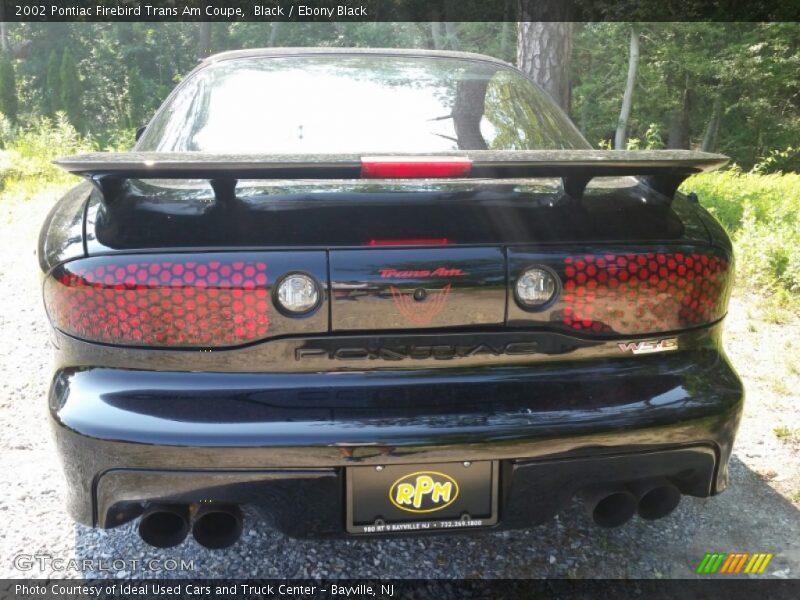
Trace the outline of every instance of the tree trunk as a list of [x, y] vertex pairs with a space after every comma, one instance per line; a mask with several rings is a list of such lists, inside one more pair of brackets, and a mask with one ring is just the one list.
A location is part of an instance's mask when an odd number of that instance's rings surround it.
[[278, 32], [281, 21], [272, 21], [270, 28], [270, 34], [268, 40], [268, 47], [273, 47], [276, 45]]
[[615, 135], [615, 141], [614, 148], [618, 150], [624, 150], [626, 142], [628, 129], [628, 124], [631, 112], [633, 101], [633, 97], [639, 58], [639, 34], [635, 27], [632, 27], [630, 41], [629, 59], [627, 79], [623, 97], [621, 110]]
[[690, 143], [689, 115], [690, 107], [690, 91], [687, 86], [684, 90], [682, 96], [681, 108], [672, 114], [670, 120], [667, 148], [672, 149], [690, 149]]
[[569, 111], [571, 91], [569, 73], [572, 44], [572, 22], [542, 22], [520, 21], [518, 25], [517, 58], [517, 66], [543, 88], [564, 111]]
[[[587, 130], [595, 95], [595, 92], [593, 88], [589, 88], [584, 98], [578, 121], [578, 128], [585, 136]], [[588, 57], [588, 63], [585, 74], [586, 80], [590, 80], [594, 77], [595, 67], [593, 56], [590, 54]]]
[[465, 79], [457, 83], [456, 97], [452, 112], [452, 116], [459, 150], [486, 150], [488, 147], [480, 129], [480, 125], [485, 109], [485, 98], [488, 81], [484, 79]]
[[722, 100], [721, 96], [717, 96], [714, 101], [711, 117], [705, 132], [702, 144], [702, 151], [711, 152], [715, 149], [717, 141], [721, 117], [722, 105]]
[[[504, 61], [506, 58], [506, 53], [508, 52], [509, 22], [507, 21], [503, 21], [503, 27], [500, 33], [500, 56]], [[505, 12], [505, 18], [508, 19], [508, 11]]]
[[0, 5], [0, 49], [5, 52], [7, 52], [9, 48], [8, 39], [7, 23], [5, 21], [6, 14], [5, 13], [6, 9], [4, 1]]
[[454, 23], [449, 21], [444, 23], [445, 32], [448, 45], [448, 49], [453, 50], [460, 50], [461, 46]]
[[443, 42], [442, 23], [440, 22], [433, 21], [430, 23], [431, 35], [434, 49], [439, 50], [443, 48]]
[[198, 39], [198, 59], [205, 59], [210, 53], [211, 31], [211, 22], [199, 22]]

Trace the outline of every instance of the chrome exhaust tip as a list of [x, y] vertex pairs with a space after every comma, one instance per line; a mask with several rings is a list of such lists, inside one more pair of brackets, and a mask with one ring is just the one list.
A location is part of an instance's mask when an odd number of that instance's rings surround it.
[[151, 546], [162, 548], [167, 548], [177, 546], [185, 540], [190, 528], [188, 507], [181, 505], [153, 505], [147, 509], [140, 519], [138, 530], [141, 539]]
[[201, 505], [194, 516], [192, 530], [193, 537], [201, 545], [210, 549], [220, 549], [228, 547], [236, 543], [242, 533], [243, 519], [241, 509], [235, 505], [212, 505]]

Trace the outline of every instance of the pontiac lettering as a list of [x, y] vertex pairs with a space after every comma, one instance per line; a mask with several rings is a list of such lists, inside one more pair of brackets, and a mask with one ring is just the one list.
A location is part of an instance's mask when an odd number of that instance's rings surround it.
[[311, 359], [327, 358], [333, 360], [390, 360], [397, 361], [407, 359], [429, 359], [446, 360], [479, 356], [525, 355], [537, 353], [537, 344], [533, 342], [514, 342], [496, 346], [485, 343], [467, 346], [451, 345], [410, 345], [367, 347], [358, 346], [331, 348], [296, 348], [295, 353], [295, 361]]

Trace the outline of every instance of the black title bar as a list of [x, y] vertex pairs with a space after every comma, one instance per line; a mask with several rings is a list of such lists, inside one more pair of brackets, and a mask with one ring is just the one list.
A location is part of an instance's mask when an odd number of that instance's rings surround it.
[[15, 22], [105, 22], [109, 21], [196, 22], [268, 22], [279, 21], [322, 22], [339, 21], [362, 22], [447, 21], [458, 22], [546, 21], [800, 21], [800, 0], [757, 0], [746, 2], [739, 0], [215, 0], [60, 0], [56, 1], [18, 0], [0, 0], [0, 21]]
[[544, 598], [605, 600], [631, 598], [654, 600], [672, 600], [676, 598], [722, 598], [729, 600], [741, 598], [788, 599], [797, 597], [797, 581], [769, 579], [770, 580], [709, 578], [689, 580], [382, 580], [157, 580], [3, 580], [0, 584], [0, 600], [276, 600], [280, 599], [329, 600], [421, 600], [425, 599], [446, 600], [478, 599], [507, 600]]

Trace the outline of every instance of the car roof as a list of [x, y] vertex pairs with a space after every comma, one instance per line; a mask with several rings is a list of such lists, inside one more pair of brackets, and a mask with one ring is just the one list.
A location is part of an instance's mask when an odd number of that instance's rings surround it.
[[208, 57], [201, 62], [199, 67], [227, 60], [246, 58], [325, 55], [367, 55], [447, 58], [488, 62], [509, 66], [507, 62], [487, 55], [465, 52], [418, 49], [374, 48], [288, 47], [263, 48], [236, 50], [218, 53]]

